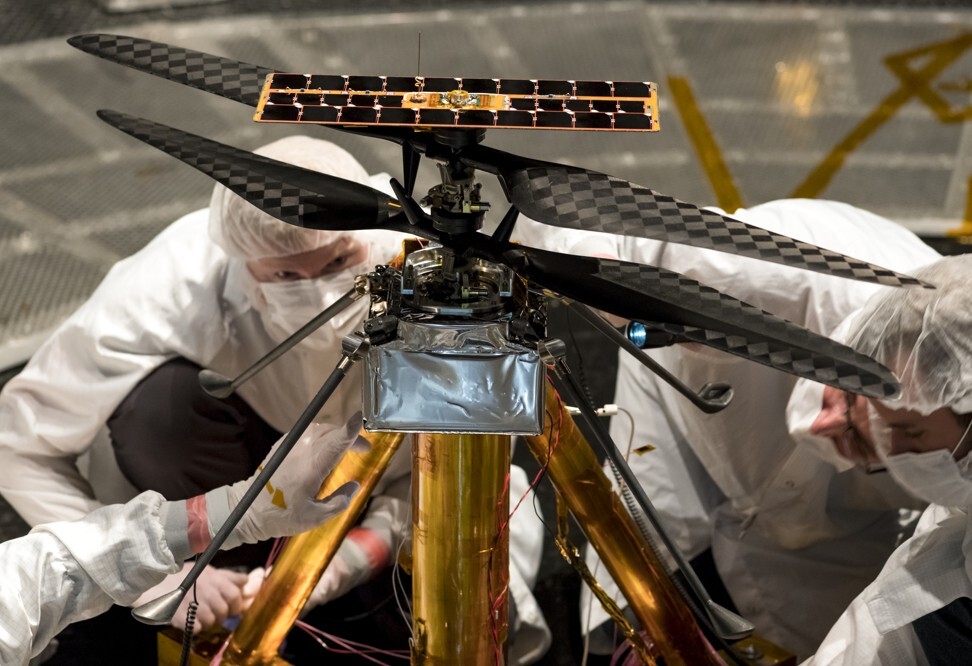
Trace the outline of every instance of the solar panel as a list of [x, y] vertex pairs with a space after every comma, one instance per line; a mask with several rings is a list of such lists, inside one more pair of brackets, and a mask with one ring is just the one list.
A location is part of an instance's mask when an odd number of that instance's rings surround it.
[[656, 87], [651, 82], [557, 80], [363, 76], [274, 73], [267, 76], [254, 119], [263, 122], [399, 126], [423, 127], [500, 128], [654, 132], [659, 130]]

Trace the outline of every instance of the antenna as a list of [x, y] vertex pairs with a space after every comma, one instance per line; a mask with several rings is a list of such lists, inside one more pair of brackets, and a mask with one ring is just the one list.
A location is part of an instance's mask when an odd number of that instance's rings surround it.
[[416, 80], [421, 74], [421, 40], [422, 34], [419, 30], [418, 35], [418, 42], [417, 59]]

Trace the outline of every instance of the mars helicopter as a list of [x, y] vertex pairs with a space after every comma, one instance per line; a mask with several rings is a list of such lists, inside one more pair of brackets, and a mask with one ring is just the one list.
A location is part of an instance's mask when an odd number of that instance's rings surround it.
[[[380, 266], [360, 280], [353, 290], [234, 380], [204, 373], [200, 380], [213, 395], [225, 395], [357, 298], [368, 295], [372, 308], [360, 334], [344, 339], [344, 356], [178, 590], [135, 611], [143, 620], [166, 624], [190, 586], [351, 366], [363, 359], [373, 386], [391, 386], [411, 369], [396, 350], [416, 351], [416, 340], [475, 332], [499, 336], [504, 353], [517, 358], [505, 380], [515, 383], [526, 405], [514, 418], [500, 406], [479, 420], [422, 411], [396, 411], [381, 391], [366, 392], [365, 429], [370, 432], [442, 433], [424, 449], [468, 443], [447, 437], [511, 435], [542, 438], [532, 451], [551, 466], [551, 476], [582, 524], [601, 519], [581, 516], [584, 502], [617, 501], [583, 494], [566, 471], [557, 476], [549, 412], [560, 409], [543, 390], [548, 367], [563, 395], [576, 404], [614, 468], [634, 495], [637, 510], [649, 519], [686, 579], [674, 592], [661, 575], [650, 593], [665, 599], [661, 613], [638, 602], [638, 566], [667, 572], [654, 554], [639, 554], [638, 535], [620, 514], [611, 518], [634, 536], [591, 538], [655, 643], [638, 651], [647, 662], [660, 655], [666, 663], [723, 663], [689, 631], [673, 630], [674, 624], [700, 624], [716, 641], [737, 639], [753, 631], [749, 623], [713, 603], [657, 523], [651, 504], [567, 368], [562, 343], [547, 338], [543, 294], [560, 297], [612, 340], [625, 348], [704, 411], [716, 412], [730, 403], [732, 388], [717, 383], [693, 392], [657, 365], [585, 305], [643, 324], [663, 344], [695, 342], [846, 391], [876, 398], [892, 397], [900, 389], [892, 373], [868, 357], [677, 273], [626, 261], [573, 256], [510, 242], [520, 213], [546, 225], [687, 244], [852, 279], [898, 287], [929, 288], [914, 278], [746, 224], [610, 175], [507, 153], [482, 145], [487, 129], [537, 129], [587, 131], [658, 131], [656, 89], [648, 82], [323, 75], [288, 73], [138, 38], [93, 33], [70, 38], [71, 45], [99, 57], [255, 107], [255, 121], [320, 125], [400, 144], [404, 177], [392, 180], [393, 197], [365, 186], [289, 165], [154, 122], [114, 111], [99, 111], [100, 119], [196, 168], [267, 213], [287, 223], [310, 229], [401, 231], [434, 244], [409, 250], [400, 266]], [[503, 586], [504, 557], [489, 558], [485, 584], [468, 596], [483, 607], [459, 638], [440, 626], [423, 625], [412, 654], [415, 663], [495, 663], [502, 660], [505, 625], [498, 627], [494, 592]], [[481, 231], [489, 204], [481, 199], [476, 171], [496, 176], [510, 205], [491, 235]], [[422, 156], [437, 161], [441, 182], [418, 201], [412, 197]], [[416, 622], [443, 617], [447, 606], [431, 603], [424, 612], [416, 603]], [[441, 488], [456, 490], [475, 481], [456, 469]], [[597, 467], [586, 454], [560, 452], [588, 472]], [[444, 582], [425, 569], [424, 597]], [[630, 554], [612, 570], [611, 549]], [[472, 637], [477, 631], [493, 638], [484, 648]], [[238, 663], [255, 663], [241, 649]], [[435, 559], [442, 551], [425, 550], [424, 557]], [[328, 562], [326, 555], [316, 564], [318, 574]]]

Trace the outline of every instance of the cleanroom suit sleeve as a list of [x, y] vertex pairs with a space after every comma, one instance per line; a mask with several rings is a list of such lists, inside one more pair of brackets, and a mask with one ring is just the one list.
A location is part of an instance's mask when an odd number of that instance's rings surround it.
[[[922, 515], [911, 538], [895, 550], [876, 579], [857, 596], [832, 627], [812, 658], [804, 662], [803, 666], [852, 666], [878, 664], [905, 664], [923, 666], [931, 663], [913, 626], [917, 620], [946, 607], [955, 600], [972, 598], [972, 526], [966, 509], [930, 505]], [[932, 647], [943, 650], [933, 663], [960, 663], [944, 656], [957, 647], [946, 642]], [[956, 632], [968, 632], [958, 621], [953, 627]]]
[[544, 224], [521, 215], [516, 224], [512, 238], [515, 242], [549, 251], [575, 255], [617, 258], [622, 237], [611, 234], [576, 230]]
[[177, 570], [179, 566], [167, 542], [163, 513], [164, 500], [160, 494], [148, 491], [124, 505], [112, 505], [97, 510], [81, 521], [54, 523], [36, 528], [26, 536], [0, 544], [0, 664], [25, 664], [38, 653], [68, 624], [93, 617], [107, 610], [113, 604], [128, 605], [141, 593]]
[[843, 614], [828, 634], [814, 656], [803, 662], [801, 666], [853, 666], [887, 664], [912, 664], [916, 666], [928, 664], [912, 630], [906, 626], [883, 637], [876, 627], [872, 616], [862, 597], [858, 597]]
[[204, 364], [226, 337], [219, 299], [226, 258], [206, 235], [207, 210], [202, 210], [178, 220], [138, 253], [116, 264], [87, 302], [57, 329], [18, 376], [9, 381], [0, 395], [0, 492], [30, 525], [80, 518], [100, 505], [75, 465], [76, 458], [86, 451], [115, 408], [143, 377], [167, 360], [179, 355]]

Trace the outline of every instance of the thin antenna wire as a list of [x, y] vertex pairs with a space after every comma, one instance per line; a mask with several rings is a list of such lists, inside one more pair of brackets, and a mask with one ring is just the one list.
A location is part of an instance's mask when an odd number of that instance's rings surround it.
[[418, 47], [417, 64], [416, 79], [421, 75], [421, 41], [422, 33], [418, 31]]

